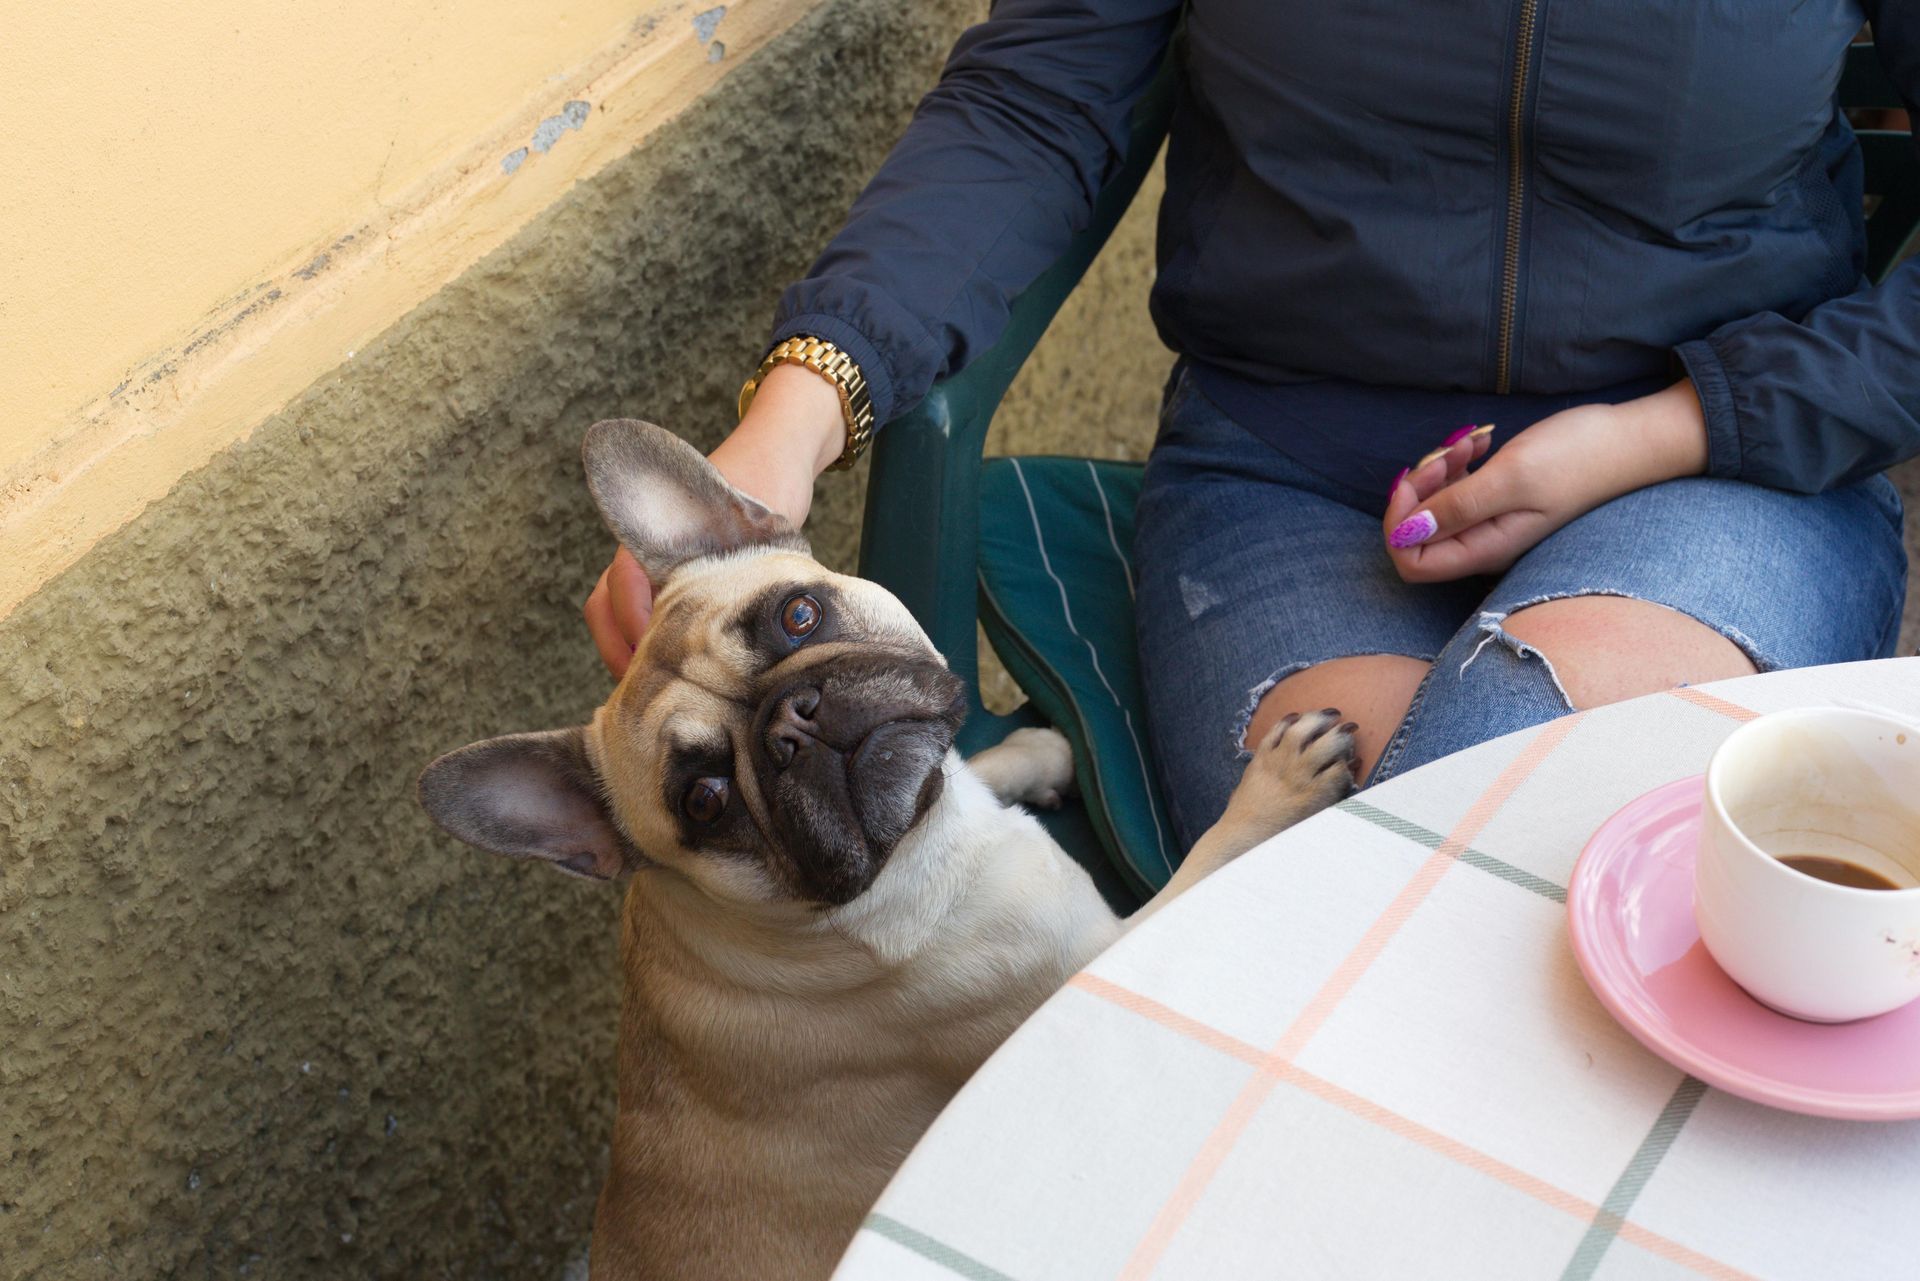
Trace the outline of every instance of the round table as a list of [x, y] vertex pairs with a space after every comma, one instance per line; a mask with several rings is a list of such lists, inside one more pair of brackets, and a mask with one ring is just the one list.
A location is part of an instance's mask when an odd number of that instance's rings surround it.
[[1358, 795], [1248, 853], [1102, 955], [1017, 1031], [945, 1110], [893, 1180], [839, 1266], [839, 1281], [1068, 1281], [1079, 1278], [1437, 1278], [1920, 1277], [1920, 1123], [1855, 1124], [1778, 1112], [1713, 1090], [1646, 1051], [1605, 1013], [1582, 979], [1567, 944], [1564, 888], [1588, 835], [1629, 799], [1702, 770], [1715, 747], [1739, 722], [1766, 711], [1853, 699], [1920, 717], [1920, 657], [1777, 673], [1673, 691], [1579, 714], [1457, 754]]

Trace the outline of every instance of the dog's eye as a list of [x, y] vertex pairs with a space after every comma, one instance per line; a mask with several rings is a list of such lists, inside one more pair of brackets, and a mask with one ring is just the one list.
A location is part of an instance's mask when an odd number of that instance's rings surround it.
[[716, 822], [725, 810], [729, 794], [729, 784], [727, 779], [718, 777], [702, 777], [691, 782], [683, 799], [683, 809], [687, 816], [696, 823], [709, 824]]
[[804, 594], [793, 597], [785, 603], [781, 616], [782, 627], [787, 636], [795, 640], [803, 639], [817, 628], [821, 615], [821, 610], [818, 602], [813, 596]]

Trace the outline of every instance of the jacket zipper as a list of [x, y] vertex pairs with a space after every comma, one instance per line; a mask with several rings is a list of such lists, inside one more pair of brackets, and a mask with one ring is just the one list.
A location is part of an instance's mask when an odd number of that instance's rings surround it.
[[1534, 35], [1540, 0], [1522, 0], [1519, 16], [1519, 36], [1514, 53], [1511, 101], [1508, 123], [1508, 179], [1506, 235], [1504, 249], [1496, 381], [1496, 392], [1507, 395], [1511, 390], [1513, 345], [1520, 271], [1522, 222], [1526, 185], [1523, 149], [1527, 100], [1526, 88], [1530, 73]]

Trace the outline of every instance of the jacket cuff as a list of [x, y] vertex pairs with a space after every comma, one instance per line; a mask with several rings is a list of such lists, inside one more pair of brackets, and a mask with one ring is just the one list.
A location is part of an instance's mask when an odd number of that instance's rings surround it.
[[1681, 344], [1674, 351], [1693, 383], [1704, 413], [1709, 453], [1707, 475], [1720, 478], [1738, 478], [1743, 471], [1744, 457], [1739, 421], [1731, 382], [1724, 363], [1709, 339], [1698, 339]]
[[866, 380], [872, 404], [876, 429], [890, 421], [893, 414], [895, 393], [891, 371], [872, 342], [862, 332], [838, 317], [820, 313], [808, 313], [795, 316], [778, 324], [761, 357], [785, 339], [799, 335], [808, 335], [832, 343], [852, 359]]

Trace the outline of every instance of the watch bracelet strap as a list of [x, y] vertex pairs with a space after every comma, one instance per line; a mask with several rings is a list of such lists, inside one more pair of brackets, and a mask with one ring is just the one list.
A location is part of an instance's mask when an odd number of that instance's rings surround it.
[[785, 363], [804, 366], [832, 383], [839, 397], [846, 427], [846, 447], [827, 470], [848, 470], [871, 443], [874, 421], [870, 391], [863, 373], [851, 357], [835, 345], [812, 335], [795, 335], [776, 345], [742, 387], [738, 404], [739, 415], [744, 417], [762, 380], [776, 367]]

